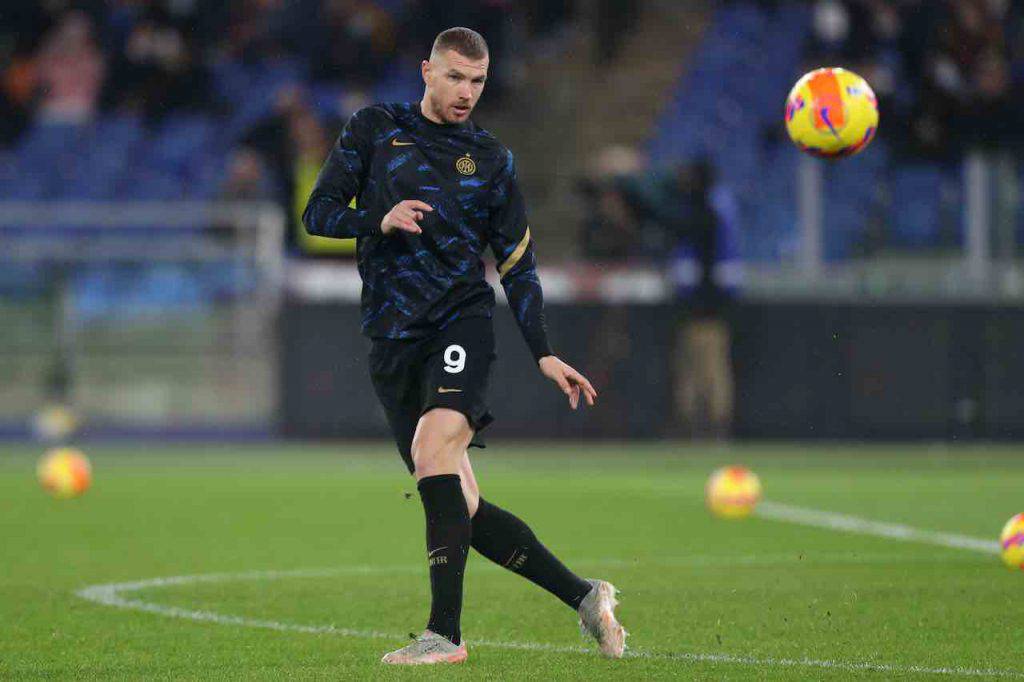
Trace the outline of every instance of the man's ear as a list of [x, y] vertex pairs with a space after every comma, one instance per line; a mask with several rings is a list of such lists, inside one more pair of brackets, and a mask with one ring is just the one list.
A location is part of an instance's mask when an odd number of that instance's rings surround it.
[[423, 60], [421, 63], [421, 72], [424, 83], [427, 83], [428, 75], [430, 71], [431, 65], [429, 60]]

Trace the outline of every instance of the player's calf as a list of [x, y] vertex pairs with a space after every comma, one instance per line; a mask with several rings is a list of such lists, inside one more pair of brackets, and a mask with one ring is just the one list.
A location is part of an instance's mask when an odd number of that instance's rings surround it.
[[[431, 586], [431, 609], [427, 627], [428, 632], [439, 636], [458, 647], [461, 642], [460, 622], [465, 565], [471, 537], [471, 523], [459, 473], [459, 468], [472, 435], [467, 420], [461, 413], [445, 409], [434, 409], [421, 416], [413, 442], [413, 454], [419, 491], [426, 518], [427, 554]], [[425, 656], [430, 659], [437, 651], [431, 649]], [[442, 652], [446, 656], [457, 652]]]

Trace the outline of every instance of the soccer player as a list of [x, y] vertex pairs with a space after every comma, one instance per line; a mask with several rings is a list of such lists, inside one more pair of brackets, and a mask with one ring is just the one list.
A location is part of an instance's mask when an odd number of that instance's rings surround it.
[[580, 578], [560, 562], [518, 517], [481, 498], [466, 448], [483, 445], [479, 434], [492, 420], [485, 397], [495, 348], [491, 319], [495, 297], [484, 277], [483, 252], [491, 247], [511, 310], [542, 374], [557, 384], [575, 410], [581, 398], [592, 405], [597, 395], [588, 379], [553, 354], [547, 335], [533, 245], [511, 153], [490, 134], [469, 119], [484, 88], [489, 66], [488, 47], [480, 34], [460, 26], [440, 33], [421, 69], [426, 88], [421, 102], [375, 105], [356, 112], [347, 123], [323, 166], [302, 218], [310, 235], [357, 239], [358, 265], [362, 280], [362, 330], [373, 342], [369, 360], [372, 380], [407, 468], [416, 477], [426, 519], [427, 555], [431, 587], [431, 609], [425, 632], [408, 645], [382, 657], [389, 664], [458, 663], [468, 658], [460, 630], [464, 571], [470, 546], [489, 559], [539, 585], [578, 612], [581, 627], [594, 637], [605, 656], [621, 657], [626, 633], [615, 617], [615, 588], [606, 581]]

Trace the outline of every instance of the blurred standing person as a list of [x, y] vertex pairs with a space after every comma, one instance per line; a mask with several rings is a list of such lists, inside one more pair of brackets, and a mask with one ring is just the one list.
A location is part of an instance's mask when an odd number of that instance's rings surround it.
[[642, 260], [645, 254], [645, 237], [650, 233], [642, 229], [625, 192], [619, 185], [623, 178], [636, 177], [642, 169], [643, 161], [639, 153], [632, 148], [621, 146], [610, 146], [596, 155], [587, 174], [576, 185], [582, 200], [593, 209], [585, 213], [581, 227], [583, 255], [589, 260], [604, 263], [623, 263], [631, 261]]
[[611, 63], [617, 56], [625, 36], [634, 29], [638, 21], [641, 10], [641, 6], [638, 0], [597, 0], [592, 10], [592, 20], [595, 37], [594, 44], [594, 63], [599, 66], [605, 66]]
[[330, 144], [323, 127], [308, 99], [308, 95], [300, 85], [288, 84], [278, 89], [274, 96], [274, 108], [268, 117], [260, 121], [243, 136], [243, 144], [257, 151], [266, 159], [269, 180], [273, 188], [271, 195], [276, 202], [285, 209], [288, 217], [287, 246], [308, 255], [355, 254], [354, 240], [330, 239], [308, 235], [302, 224], [302, 215], [307, 199], [312, 191], [322, 162], [330, 150]]
[[142, 112], [149, 123], [156, 123], [173, 110], [201, 110], [210, 106], [212, 95], [207, 70], [201, 61], [189, 34], [176, 24], [172, 16], [158, 5], [150, 5], [131, 28], [113, 64], [105, 98], [109, 105], [115, 108], [125, 107]]
[[67, 13], [45, 39], [40, 47], [36, 64], [38, 84], [42, 91], [38, 114], [39, 119], [45, 122], [77, 124], [91, 120], [95, 113], [106, 69], [105, 61], [94, 39], [92, 23], [88, 15], [80, 11], [72, 11]]
[[725, 310], [732, 297], [725, 282], [728, 278], [738, 211], [734, 197], [728, 189], [715, 182], [713, 170], [706, 160], [677, 174], [680, 199], [688, 206], [689, 218], [681, 243], [672, 254], [670, 271], [682, 314], [677, 326], [674, 357], [674, 391], [677, 416], [694, 436], [724, 439], [730, 434], [734, 407], [734, 382], [731, 358], [731, 333]]
[[377, 80], [382, 77], [395, 49], [395, 26], [391, 15], [371, 0], [325, 0], [320, 10], [319, 26], [310, 39], [314, 49], [309, 50], [311, 72], [314, 80], [328, 82], [341, 79], [345, 84], [371, 89]]
[[229, 202], [256, 201], [266, 201], [273, 193], [266, 172], [263, 160], [257, 151], [243, 146], [238, 148], [231, 153], [228, 163], [226, 176], [219, 193], [219, 200]]
[[330, 151], [331, 143], [323, 127], [311, 111], [305, 110], [291, 118], [289, 129], [292, 198], [290, 207], [295, 225], [295, 244], [303, 254], [318, 256], [351, 256], [355, 254], [356, 239], [335, 239], [311, 235], [302, 226], [302, 217], [308, 198], [313, 192], [322, 163]]
[[[225, 177], [218, 190], [218, 200], [225, 202], [261, 202], [273, 199], [273, 191], [264, 160], [258, 151], [245, 146], [241, 146], [231, 151], [228, 159]], [[226, 243], [234, 237], [235, 230], [229, 223], [215, 222], [210, 229], [211, 233], [218, 236]]]
[[276, 185], [276, 199], [283, 206], [290, 205], [294, 192], [292, 169], [293, 164], [292, 129], [296, 120], [312, 111], [307, 95], [302, 86], [295, 84], [288, 84], [281, 87], [273, 94], [274, 106], [267, 116], [259, 121], [242, 136], [242, 144], [259, 151], [267, 161], [273, 181]]
[[673, 376], [676, 416], [692, 435], [723, 438], [728, 436], [732, 424], [734, 396], [730, 330], [725, 312], [738, 276], [737, 263], [731, 262], [735, 254], [738, 208], [730, 189], [716, 182], [710, 161], [702, 159], [691, 165], [682, 165], [668, 173], [634, 179], [629, 185], [629, 196], [639, 215], [663, 229], [667, 239], [675, 243], [667, 262], [668, 272], [679, 306], [680, 318], [676, 326], [673, 355], [674, 361]]
[[[591, 272], [595, 273], [609, 267], [648, 265], [656, 260], [656, 253], [665, 254], [663, 244], [658, 251], [651, 251], [650, 237], [660, 231], [642, 223], [630, 202], [628, 191], [622, 185], [641, 175], [647, 160], [634, 148], [622, 145], [611, 145], [598, 152], [588, 164], [587, 173], [578, 181], [577, 190], [583, 204], [589, 208], [583, 215], [580, 233], [582, 255], [593, 264]], [[588, 344], [588, 364], [596, 382], [609, 387], [634, 385], [633, 367], [627, 361], [637, 350], [637, 342], [632, 332], [635, 321], [633, 311], [625, 305], [596, 306], [597, 323], [589, 333], [592, 343]], [[636, 414], [633, 397], [628, 390], [605, 391], [605, 397], [596, 409], [608, 417], [596, 420], [613, 433], [623, 425], [622, 415]]]

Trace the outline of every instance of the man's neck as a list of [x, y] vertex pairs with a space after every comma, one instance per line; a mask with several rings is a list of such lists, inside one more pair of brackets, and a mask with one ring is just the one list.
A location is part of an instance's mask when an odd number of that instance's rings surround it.
[[428, 104], [426, 96], [420, 101], [420, 109], [423, 116], [432, 122], [439, 124], [443, 124], [445, 123], [432, 109]]

